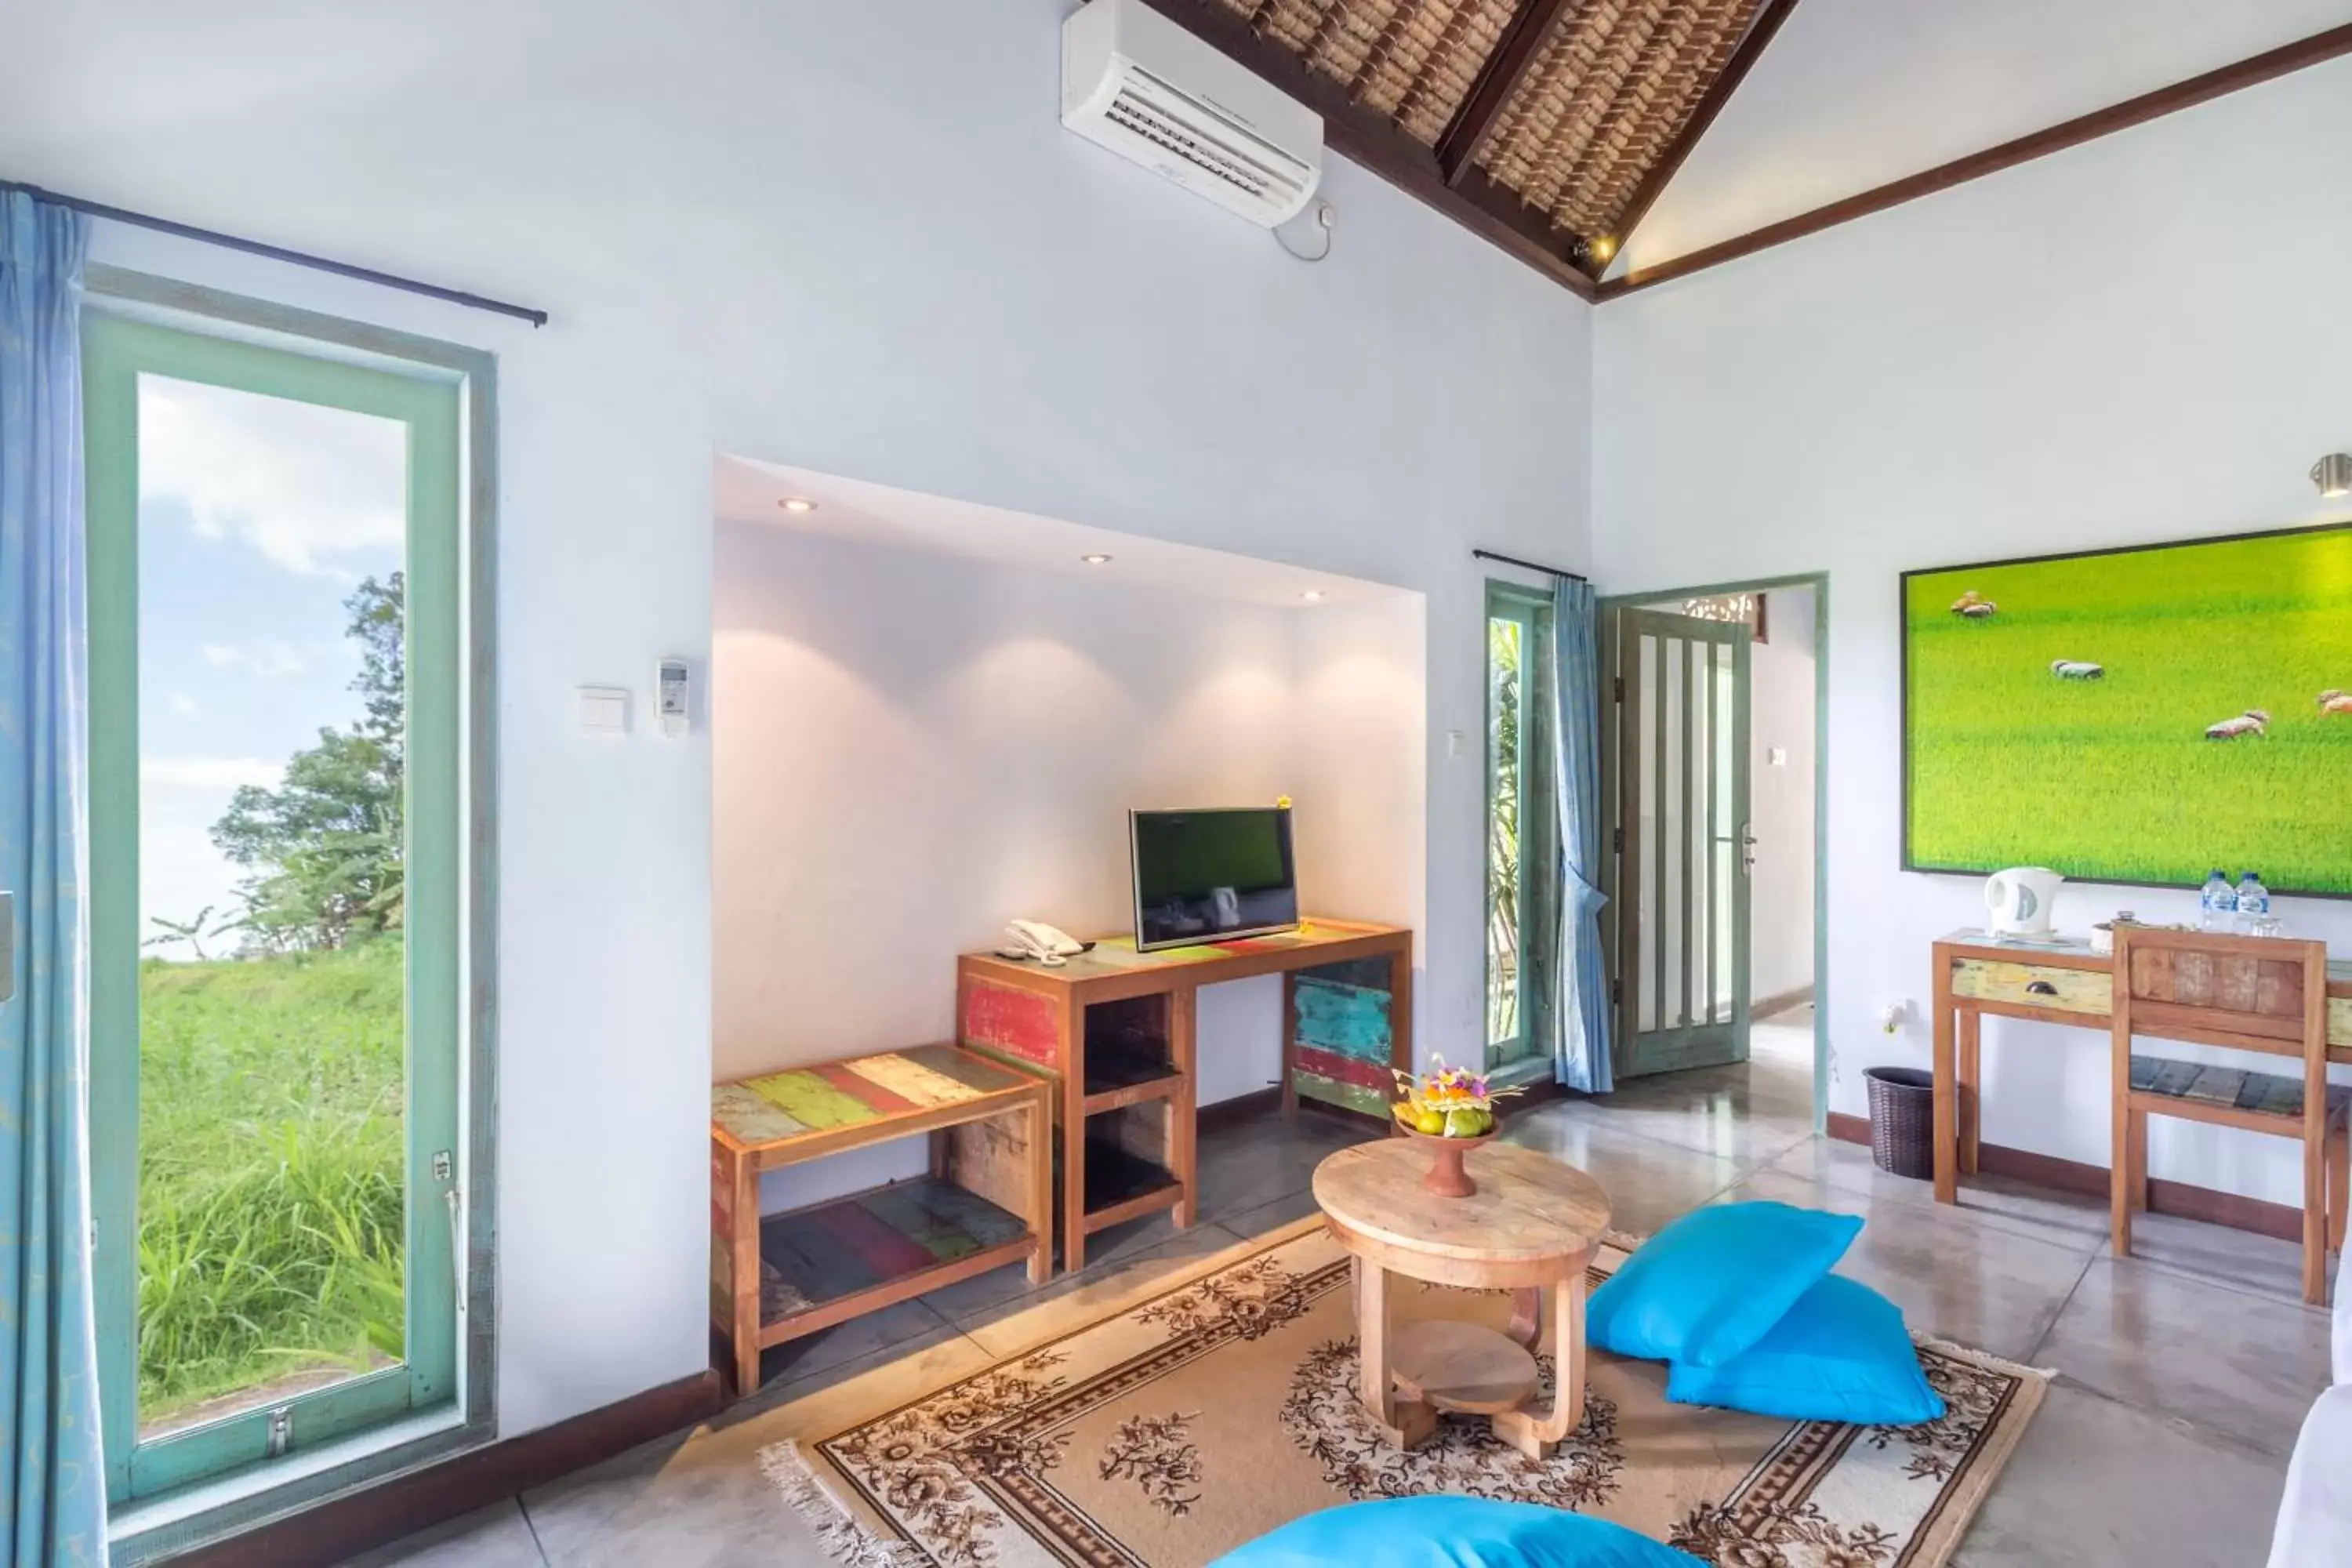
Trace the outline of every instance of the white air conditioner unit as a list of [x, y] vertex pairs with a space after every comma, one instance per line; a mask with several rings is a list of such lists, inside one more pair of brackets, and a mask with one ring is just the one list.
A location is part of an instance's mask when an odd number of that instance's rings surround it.
[[1139, 0], [1092, 0], [1065, 22], [1061, 121], [1066, 128], [1261, 226], [1272, 227], [1303, 210], [1318, 186], [1321, 168], [1322, 122], [1318, 116]]

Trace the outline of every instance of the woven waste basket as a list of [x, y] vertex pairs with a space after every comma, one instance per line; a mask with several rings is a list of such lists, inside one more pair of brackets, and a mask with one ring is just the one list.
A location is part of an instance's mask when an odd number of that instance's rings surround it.
[[1933, 1077], [1923, 1069], [1891, 1067], [1865, 1068], [1874, 1161], [1880, 1168], [1897, 1175], [1926, 1180], [1933, 1175]]

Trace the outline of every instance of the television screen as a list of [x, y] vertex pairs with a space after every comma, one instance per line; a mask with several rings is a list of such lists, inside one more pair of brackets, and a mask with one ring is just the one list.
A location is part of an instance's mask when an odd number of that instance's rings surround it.
[[1146, 950], [1294, 929], [1298, 923], [1290, 811], [1277, 807], [1134, 812], [1130, 816], [1138, 949]]

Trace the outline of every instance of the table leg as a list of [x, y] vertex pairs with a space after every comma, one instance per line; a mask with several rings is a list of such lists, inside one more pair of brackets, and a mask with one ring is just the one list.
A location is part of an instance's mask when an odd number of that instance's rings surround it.
[[1527, 1409], [1497, 1415], [1491, 1419], [1496, 1435], [1538, 1462], [1549, 1458], [1557, 1447], [1580, 1426], [1584, 1408], [1587, 1360], [1584, 1322], [1586, 1263], [1580, 1259], [1566, 1279], [1550, 1288], [1556, 1390], [1548, 1408], [1540, 1413]]
[[748, 1157], [733, 1153], [727, 1163], [726, 1178], [729, 1192], [731, 1310], [731, 1341], [736, 1398], [747, 1396], [760, 1387], [761, 1314], [758, 1175]]
[[1933, 1170], [1935, 1200], [1943, 1204], [1957, 1204], [1958, 1128], [1957, 1120], [1956, 1021], [1949, 961], [1940, 946], [1937, 951], [1933, 994]]
[[1050, 1090], [1043, 1086], [1032, 1100], [1028, 1110], [1030, 1220], [1037, 1247], [1028, 1261], [1027, 1279], [1032, 1286], [1044, 1284], [1052, 1278], [1054, 1264], [1053, 1136], [1055, 1121]]
[[1169, 1168], [1181, 1185], [1181, 1196], [1171, 1216], [1177, 1230], [1193, 1226], [1197, 1210], [1197, 993], [1190, 987], [1179, 987], [1171, 994], [1167, 1002], [1172, 1064], [1182, 1080], [1180, 1089], [1165, 1100], [1168, 1131], [1166, 1142]]
[[1537, 1349], [1540, 1338], [1542, 1298], [1540, 1289], [1531, 1288], [1512, 1290], [1513, 1310], [1507, 1334], [1512, 1340], [1531, 1351]]
[[1980, 1123], [1980, 1049], [1981, 1015], [1976, 1007], [1960, 1008], [1958, 1016], [1958, 1154], [1959, 1173], [1978, 1173]]
[[1396, 1394], [1386, 1272], [1359, 1257], [1351, 1258], [1360, 1349], [1359, 1399], [1392, 1447], [1412, 1447], [1433, 1433], [1438, 1414], [1433, 1407], [1421, 1402], [1399, 1400]]
[[1086, 1063], [1084, 1004], [1073, 1001], [1064, 1006], [1059, 1025], [1058, 1057], [1062, 1099], [1059, 1132], [1062, 1164], [1062, 1244], [1064, 1269], [1073, 1273], [1084, 1268], [1087, 1252], [1085, 1126], [1084, 1101]]
[[1280, 1113], [1286, 1121], [1295, 1120], [1297, 1110], [1296, 1075], [1297, 972], [1286, 969], [1282, 974], [1280, 1084]]

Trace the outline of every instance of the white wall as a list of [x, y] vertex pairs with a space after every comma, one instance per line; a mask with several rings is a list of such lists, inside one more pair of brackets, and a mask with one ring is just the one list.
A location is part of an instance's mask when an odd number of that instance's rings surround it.
[[1789, 995], [1814, 984], [1815, 804], [1817, 675], [1815, 640], [1816, 595], [1811, 587], [1771, 590], [1768, 601], [1767, 640], [1751, 647], [1750, 811], [1757, 843], [1751, 889], [1750, 996], [1760, 999]]
[[[1899, 873], [1898, 572], [1909, 567], [2305, 523], [2334, 517], [2303, 476], [2317, 454], [2352, 445], [2352, 325], [2344, 258], [2352, 253], [2352, 204], [2314, 195], [2344, 188], [2343, 150], [2352, 143], [2352, 62], [2338, 61], [1601, 309], [1596, 335], [1595, 550], [1608, 589], [1622, 592], [1829, 569], [1829, 1027], [1836, 1058], [1832, 1110], [1862, 1113], [1861, 1067], [1884, 1060], [1926, 1065], [1928, 1039], [1917, 1024], [1890, 1040], [1873, 1021], [1887, 1001], [1926, 1002], [1935, 936], [1981, 921], [1976, 879]], [[1985, 1135], [1992, 1141], [2103, 1165], [2107, 1158], [2107, 1060], [2098, 1036], [2000, 1022], [1989, 1026]], [[2156, 1173], [2282, 1202], [2300, 1201], [2291, 1145], [2161, 1121], [2150, 1152]], [[2123, 905], [2160, 919], [2181, 916], [2192, 896], [2080, 887], [2061, 896], [2060, 921], [2079, 928]], [[2352, 951], [2352, 906], [2284, 900], [2291, 926]]]
[[1478, 727], [1482, 583], [1470, 546], [1584, 564], [1590, 386], [1588, 307], [1463, 230], [1343, 163], [1329, 172], [1339, 244], [1318, 266], [1286, 259], [1265, 235], [1062, 132], [1055, 118], [1062, 0], [695, 0], [486, 6], [450, 0], [327, 8], [284, 0], [198, 8], [155, 0], [34, 0], [9, 12], [10, 57], [39, 64], [0, 98], [0, 158], [11, 178], [547, 307], [544, 331], [243, 257], [108, 229], [99, 258], [485, 347], [501, 359], [499, 1421], [514, 1434], [705, 1367], [705, 1121], [710, 1077], [710, 773], [707, 738], [589, 745], [570, 729], [569, 689], [588, 680], [646, 687], [657, 657], [709, 653], [712, 454], [723, 450], [1372, 578], [1427, 593], [1427, 904], [1422, 1037], [1475, 1035], [1478, 994], [1480, 772], [1430, 737]]
[[[996, 942], [1007, 918], [1031, 915], [1080, 933], [1123, 931], [1132, 922], [1126, 813], [1132, 806], [1297, 802], [1302, 902], [1309, 912], [1420, 924], [1423, 889], [1421, 612], [1418, 597], [1280, 610], [1133, 584], [1112, 574], [1080, 575], [808, 537], [776, 526], [721, 522], [717, 532], [713, 605], [713, 1072], [723, 1079], [954, 1036], [954, 954]], [[1197, 1035], [1202, 1104], [1278, 1081], [1281, 981], [1273, 976], [1204, 990]], [[772, 1210], [920, 1170], [920, 1139], [772, 1174], [762, 1200]]]

